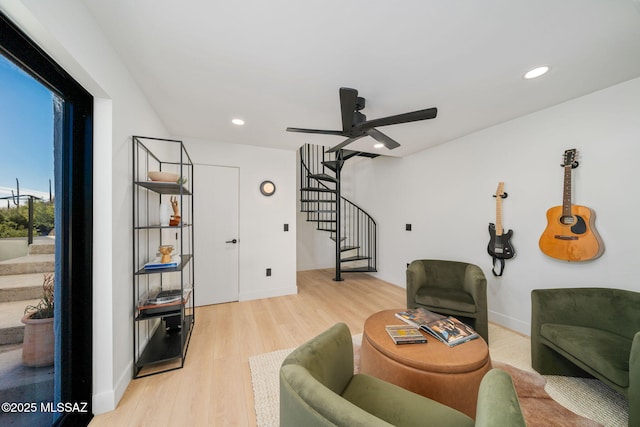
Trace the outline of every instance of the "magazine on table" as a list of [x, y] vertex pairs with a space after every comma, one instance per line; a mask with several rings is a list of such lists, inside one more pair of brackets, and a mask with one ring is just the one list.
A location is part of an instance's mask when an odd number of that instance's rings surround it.
[[414, 326], [406, 325], [386, 325], [385, 328], [387, 332], [393, 340], [395, 344], [412, 344], [427, 343], [427, 339], [420, 331], [420, 329]]
[[424, 308], [409, 309], [397, 313], [394, 315], [408, 324], [416, 327], [428, 333], [450, 347], [478, 338], [479, 336], [472, 328], [452, 316], [446, 316], [432, 312]]

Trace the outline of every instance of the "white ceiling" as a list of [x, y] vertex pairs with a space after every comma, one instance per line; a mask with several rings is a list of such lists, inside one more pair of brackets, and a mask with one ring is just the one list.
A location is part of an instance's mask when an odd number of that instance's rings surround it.
[[[403, 145], [393, 151], [382, 149], [383, 154], [404, 156], [490, 126], [640, 76], [640, 7], [637, 0], [510, 0], [229, 0], [85, 0], [86, 4], [171, 133], [178, 137], [190, 137], [224, 142], [293, 149], [306, 142], [332, 146], [345, 139], [341, 137], [284, 132], [287, 126], [337, 130], [341, 128], [338, 88], [355, 87], [368, 102], [363, 112], [371, 119], [437, 106], [439, 111], [437, 119], [379, 128]], [[523, 80], [522, 75], [532, 67], [544, 64], [552, 66], [551, 72], [536, 80]], [[351, 145], [355, 148], [372, 151], [373, 139], [368, 136]], [[236, 116], [247, 121], [243, 128], [230, 124]]]

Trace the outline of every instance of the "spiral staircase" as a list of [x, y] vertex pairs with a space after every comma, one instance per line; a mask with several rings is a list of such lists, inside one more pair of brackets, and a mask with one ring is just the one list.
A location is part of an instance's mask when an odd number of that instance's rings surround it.
[[375, 272], [377, 263], [377, 234], [376, 223], [368, 213], [341, 195], [341, 172], [346, 160], [356, 156], [373, 158], [379, 156], [375, 154], [342, 149], [332, 153], [327, 153], [325, 147], [306, 144], [300, 148], [300, 174], [301, 212], [306, 213], [306, 221], [315, 223], [317, 230], [328, 233], [330, 238], [335, 242], [335, 281], [343, 280], [342, 273], [357, 272]]

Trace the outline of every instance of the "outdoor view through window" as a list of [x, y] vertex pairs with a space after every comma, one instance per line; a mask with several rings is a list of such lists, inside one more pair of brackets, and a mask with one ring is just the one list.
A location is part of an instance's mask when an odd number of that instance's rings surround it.
[[52, 414], [40, 411], [40, 405], [53, 401], [54, 389], [53, 282], [55, 250], [54, 205], [54, 111], [59, 111], [60, 99], [44, 86], [5, 57], [0, 54], [0, 402], [29, 402], [38, 411], [22, 411], [0, 414], [0, 425], [33, 426], [52, 425]]

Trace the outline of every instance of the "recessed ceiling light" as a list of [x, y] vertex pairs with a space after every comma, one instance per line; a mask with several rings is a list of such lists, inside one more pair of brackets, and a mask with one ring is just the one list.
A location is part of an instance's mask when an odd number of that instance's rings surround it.
[[241, 119], [237, 118], [233, 118], [235, 119], [232, 119], [232, 123], [235, 125], [241, 126], [245, 124], [245, 121]]
[[542, 66], [535, 68], [527, 72], [524, 76], [525, 79], [531, 79], [539, 77], [545, 74], [550, 70], [550, 66]]
[[384, 146], [384, 144], [380, 143], [376, 143], [375, 145], [374, 143], [374, 148], [379, 149], [383, 148]]

